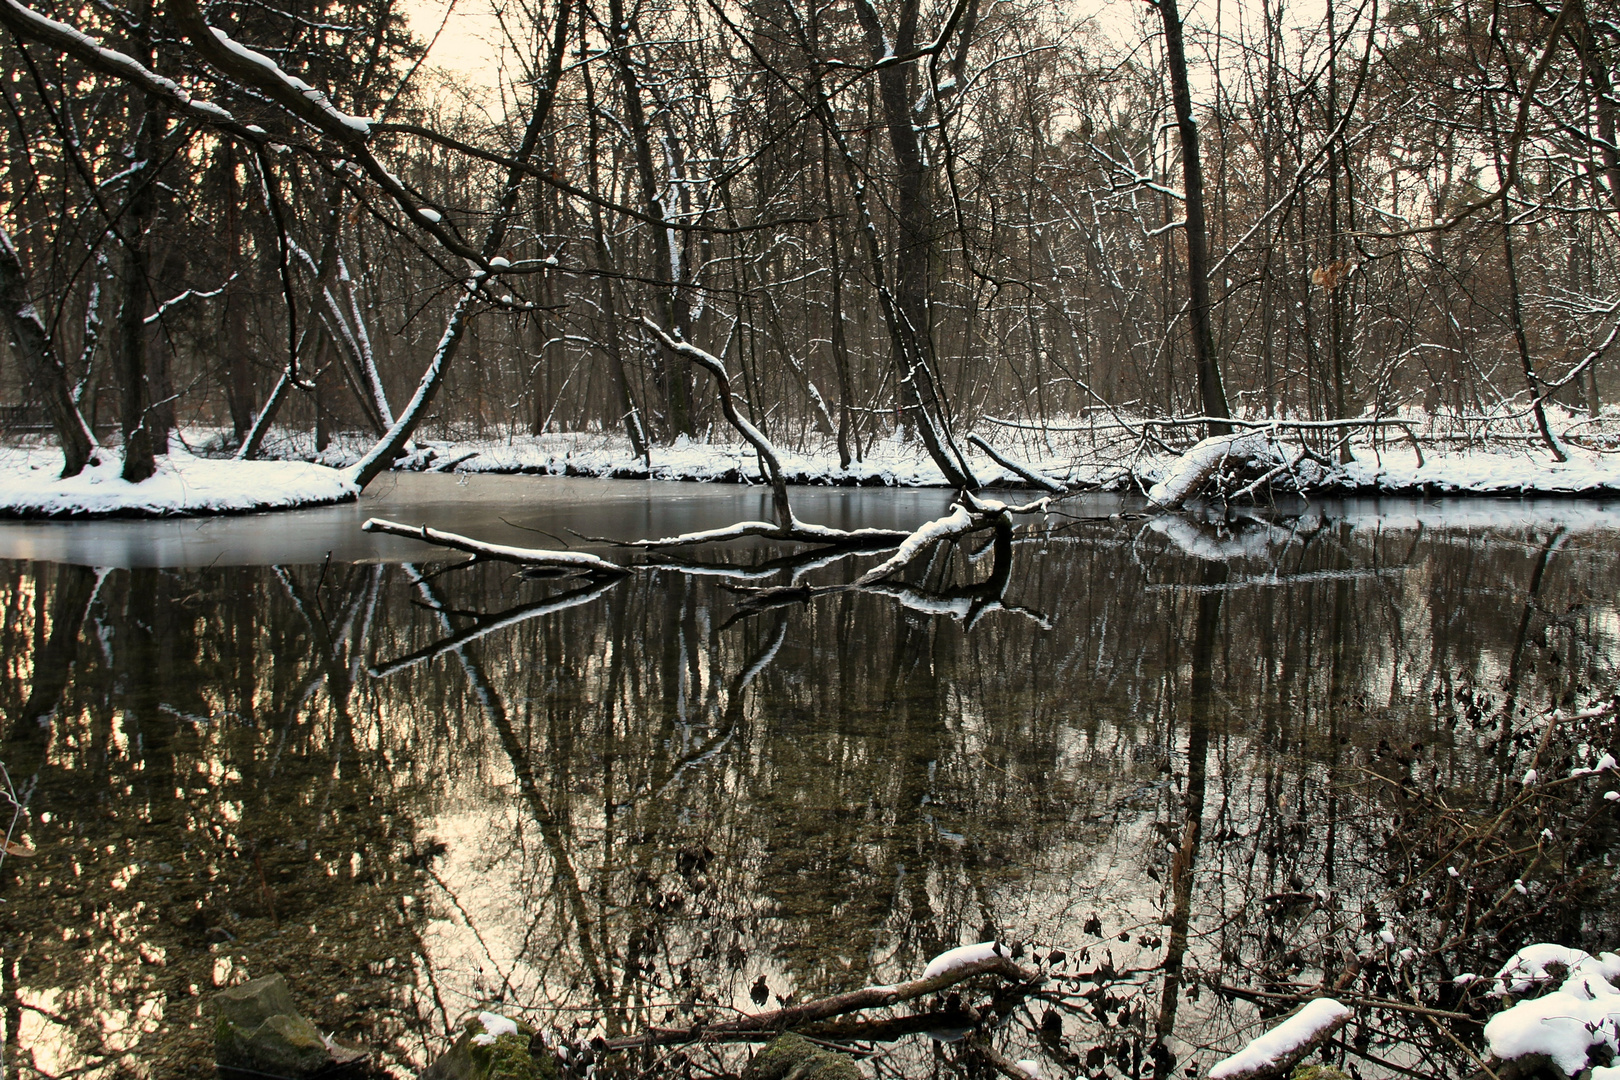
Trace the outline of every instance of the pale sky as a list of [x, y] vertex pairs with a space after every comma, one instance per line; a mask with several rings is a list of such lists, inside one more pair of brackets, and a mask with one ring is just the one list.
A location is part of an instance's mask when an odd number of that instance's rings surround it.
[[491, 11], [490, 0], [407, 0], [405, 8], [412, 33], [425, 43], [432, 42], [442, 23], [444, 28], [427, 59], [427, 65], [440, 68], [475, 85], [492, 89], [496, 85], [500, 35], [499, 27]]
[[[406, 0], [405, 10], [413, 33], [424, 43], [433, 42], [426, 65], [439, 68], [469, 84], [472, 88], [488, 90], [488, 108], [499, 112], [497, 93], [501, 32], [492, 11], [492, 0]], [[1106, 35], [1122, 40], [1136, 36], [1135, 20], [1142, 17], [1137, 0], [1058, 0], [1077, 9], [1085, 8]], [[1220, 15], [1229, 33], [1234, 22], [1253, 18], [1252, 0], [1181, 0], [1183, 19], [1206, 26]], [[1318, 26], [1325, 10], [1327, 0], [1290, 0], [1284, 22], [1295, 33]], [[1347, 22], [1358, 0], [1340, 0]], [[1195, 83], [1208, 78], [1205, 72], [1194, 71]]]

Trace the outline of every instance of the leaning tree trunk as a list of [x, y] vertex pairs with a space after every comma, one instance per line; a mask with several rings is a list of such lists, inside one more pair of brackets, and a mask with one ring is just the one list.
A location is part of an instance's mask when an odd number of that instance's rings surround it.
[[[443, 334], [410, 402], [406, 405], [387, 433], [350, 469], [349, 480], [362, 490], [401, 454], [435, 398], [464, 337], [473, 302], [481, 283], [481, 275], [472, 275], [465, 282], [449, 316]], [[486, 263], [500, 252], [505, 241], [523, 181], [528, 171], [550, 113], [559, 79], [571, 1], [563, 0], [557, 15], [557, 33], [549, 59], [545, 82], [538, 87], [520, 147], [512, 159], [500, 199], [494, 210], [479, 251]]]
[[44, 400], [64, 456], [63, 478], [78, 475], [91, 460], [95, 443], [73, 397], [66, 370], [57, 356], [43, 321], [29, 298], [24, 271], [18, 254], [4, 228], [0, 226], [0, 316], [4, 319], [3, 328], [17, 345], [19, 356], [30, 383]]
[[[973, 490], [978, 482], [952, 434], [951, 418], [938, 383], [929, 298], [929, 265], [935, 251], [927, 159], [912, 112], [909, 72], [916, 66], [889, 64], [878, 72], [878, 90], [894, 162], [897, 235], [890, 276], [886, 275], [858, 168], [839, 129], [825, 88], [816, 82], [818, 113], [844, 158], [855, 200], [863, 218], [869, 255], [891, 341], [902, 405], [914, 418], [928, 452], [950, 485]], [[876, 10], [868, 0], [861, 0], [855, 8], [875, 61], [883, 59], [892, 48]], [[905, 0], [892, 46], [895, 56], [913, 51], [918, 26], [919, 0]]]

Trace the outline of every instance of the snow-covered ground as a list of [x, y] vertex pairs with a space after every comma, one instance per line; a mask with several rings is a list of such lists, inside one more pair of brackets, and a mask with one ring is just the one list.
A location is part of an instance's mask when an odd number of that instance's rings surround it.
[[[269, 443], [269, 452], [282, 460], [241, 462], [194, 455], [180, 448], [218, 441], [215, 431], [188, 431], [151, 481], [131, 486], [118, 479], [117, 449], [103, 452], [103, 464], [67, 481], [59, 480], [60, 454], [42, 444], [0, 450], [0, 515], [38, 517], [211, 514], [317, 505], [353, 498], [356, 493], [342, 471], [368, 448], [364, 438], [340, 439], [317, 455], [305, 435], [287, 433]], [[1376, 447], [1364, 441], [1353, 444], [1355, 461], [1331, 470], [1305, 460], [1297, 470], [1310, 491], [1331, 494], [1475, 493], [1492, 495], [1620, 493], [1620, 455], [1570, 447], [1570, 461], [1557, 464], [1545, 450], [1529, 443], [1423, 450], [1421, 458], [1409, 444], [1387, 441]], [[760, 463], [746, 443], [681, 440], [637, 457], [621, 434], [584, 433], [422, 440], [401, 468], [483, 473], [585, 476], [712, 482], [761, 483]], [[1073, 487], [1139, 491], [1167, 478], [1177, 458], [1120, 444], [1108, 446], [1066, 435], [995, 429], [986, 434], [1002, 455]], [[919, 443], [893, 436], [871, 442], [858, 462], [842, 468], [831, 442], [805, 450], [780, 449], [783, 469], [793, 484], [909, 487], [944, 486], [944, 479]], [[989, 486], [1023, 487], [1027, 483], [980, 453], [968, 452], [976, 473]]]
[[[1528, 444], [1479, 446], [1453, 450], [1424, 447], [1421, 461], [1410, 445], [1389, 440], [1375, 448], [1362, 440], [1351, 444], [1356, 459], [1340, 469], [1325, 472], [1306, 461], [1300, 471], [1313, 481], [1310, 489], [1327, 492], [1396, 493], [1564, 494], [1620, 492], [1620, 454], [1568, 447], [1569, 461], [1557, 464], [1543, 448]], [[475, 473], [522, 473], [705, 481], [762, 482], [762, 473], [752, 449], [742, 442], [677, 440], [673, 445], [652, 447], [646, 460], [633, 454], [626, 438], [616, 434], [587, 433], [422, 442], [412, 466]], [[991, 431], [986, 436], [1005, 456], [1072, 486], [1116, 490], [1144, 490], [1165, 477], [1177, 459], [1173, 454], [1134, 454], [1124, 447], [1093, 448], [1082, 442], [1005, 437], [1019, 434]], [[890, 437], [872, 442], [860, 460], [843, 469], [831, 443], [804, 452], [777, 448], [790, 483], [893, 486], [945, 486], [944, 478], [919, 442]], [[970, 450], [967, 455], [979, 478], [991, 486], [1024, 487], [1028, 484], [984, 455]], [[337, 466], [357, 460], [362, 448], [334, 445], [318, 459]]]
[[159, 460], [156, 475], [137, 485], [120, 478], [121, 461], [116, 453], [102, 452], [101, 462], [66, 480], [59, 478], [63, 458], [58, 450], [37, 448], [0, 448], [0, 515], [30, 517], [166, 516], [232, 513], [322, 505], [354, 499], [359, 492], [341, 471], [313, 463], [286, 461], [241, 462], [200, 458], [179, 451]]

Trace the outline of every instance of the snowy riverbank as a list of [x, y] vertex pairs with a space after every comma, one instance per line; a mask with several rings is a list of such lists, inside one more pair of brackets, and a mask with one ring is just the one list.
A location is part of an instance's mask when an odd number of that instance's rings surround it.
[[[1570, 461], [1558, 464], [1539, 445], [1495, 446], [1452, 450], [1424, 447], [1421, 457], [1407, 444], [1390, 442], [1376, 448], [1360, 440], [1352, 445], [1356, 460], [1331, 472], [1306, 463], [1307, 491], [1344, 494], [1609, 494], [1620, 492], [1620, 455], [1570, 447]], [[673, 446], [652, 446], [646, 458], [636, 456], [621, 435], [561, 434], [424, 442], [407, 467], [468, 473], [535, 474], [709, 482], [763, 483], [757, 458], [745, 443], [677, 440]], [[1090, 447], [1053, 441], [1050, 450], [1031, 438], [993, 438], [998, 453], [1077, 489], [1144, 490], [1162, 477], [1176, 459], [1171, 453], [1130, 455], [1115, 447], [1094, 454]], [[944, 478], [919, 442], [890, 437], [870, 443], [861, 459], [842, 468], [832, 444], [803, 451], [778, 448], [785, 474], [795, 484], [849, 486], [945, 486]], [[1029, 487], [1028, 483], [975, 450], [966, 455], [987, 487]], [[357, 460], [363, 447], [335, 444], [315, 459], [339, 467]], [[288, 443], [282, 452], [297, 454], [297, 443]]]
[[[104, 463], [66, 481], [58, 479], [60, 453], [45, 446], [0, 449], [0, 515], [20, 517], [165, 516], [260, 511], [340, 502], [357, 495], [343, 472], [367, 448], [363, 439], [338, 440], [319, 455], [296, 434], [271, 444], [279, 460], [243, 462], [194, 455], [179, 448], [161, 462], [157, 477], [137, 486], [119, 480], [116, 451], [104, 454]], [[1449, 450], [1427, 447], [1420, 456], [1408, 443], [1353, 446], [1356, 461], [1329, 469], [1306, 460], [1298, 471], [1308, 493], [1348, 494], [1608, 495], [1620, 492], [1620, 454], [1570, 448], [1570, 461], [1558, 464], [1542, 449], [1526, 444]], [[422, 441], [400, 468], [465, 473], [550, 475], [730, 483], [762, 483], [758, 460], [746, 444], [679, 440], [638, 458], [622, 436], [585, 433]], [[1176, 458], [1168, 453], [1138, 454], [1033, 439], [1006, 432], [996, 442], [998, 452], [1058, 482], [1077, 489], [1142, 490], [1162, 478]], [[892, 437], [871, 442], [860, 460], [841, 468], [834, 447], [781, 451], [783, 469], [792, 484], [913, 487], [944, 486], [944, 479], [919, 443]], [[1028, 483], [979, 452], [967, 455], [987, 487], [1028, 487]], [[212, 432], [187, 432], [186, 446], [205, 446]]]
[[100, 464], [89, 467], [76, 477], [61, 479], [62, 456], [58, 450], [43, 448], [0, 448], [0, 516], [35, 518], [210, 515], [309, 507], [352, 500], [359, 492], [341, 471], [317, 464], [297, 461], [238, 461], [201, 458], [180, 451], [159, 459], [156, 475], [137, 485], [121, 480], [118, 454], [102, 452]]
[[[1355, 460], [1331, 471], [1306, 462], [1302, 470], [1309, 492], [1341, 494], [1400, 494], [1567, 495], [1620, 493], [1620, 455], [1569, 447], [1570, 461], [1558, 463], [1541, 447], [1499, 445], [1453, 450], [1425, 447], [1421, 456], [1407, 444], [1373, 445], [1354, 443]], [[424, 443], [409, 467], [471, 473], [563, 475], [706, 482], [764, 482], [757, 459], [746, 443], [677, 441], [673, 446], [653, 446], [645, 459], [634, 455], [623, 436], [595, 434], [553, 434]], [[790, 483], [813, 485], [914, 487], [946, 485], [944, 479], [919, 442], [889, 438], [873, 442], [860, 460], [843, 469], [832, 445], [808, 451], [779, 450]], [[1001, 454], [1076, 489], [1144, 490], [1162, 478], [1176, 459], [1171, 453], [1130, 455], [1113, 451], [1092, 457], [1085, 447], [1037, 447], [1034, 440], [995, 439]], [[1029, 487], [1028, 482], [971, 449], [967, 455], [979, 477], [992, 487]], [[331, 465], [346, 465], [358, 458], [360, 449], [334, 446], [317, 459]]]

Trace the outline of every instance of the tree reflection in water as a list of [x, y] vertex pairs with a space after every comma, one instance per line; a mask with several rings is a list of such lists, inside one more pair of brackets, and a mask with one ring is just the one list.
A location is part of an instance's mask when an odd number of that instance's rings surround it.
[[[1386, 521], [1198, 525], [1183, 518], [1175, 531], [1115, 519], [943, 553], [889, 593], [737, 594], [723, 575], [659, 571], [610, 582], [523, 579], [506, 567], [339, 565], [167, 571], [2, 563], [4, 759], [34, 817], [26, 833], [39, 854], [1, 863], [7, 1057], [26, 1075], [167, 1075], [209, 1071], [208, 996], [217, 985], [282, 970], [318, 1025], [380, 1051], [403, 1075], [472, 1007], [498, 1004], [563, 1034], [616, 1036], [748, 1010], [760, 975], [774, 995], [799, 1001], [913, 974], [938, 950], [995, 934], [1052, 972], [1041, 994], [1000, 1016], [985, 1037], [1012, 1057], [1046, 1056], [1052, 1075], [1173, 1075], [1243, 1041], [1252, 1024], [1315, 985], [1395, 995], [1407, 978], [1438, 983], [1450, 954], [1408, 975], [1373, 943], [1382, 927], [1413, 941], [1442, 922], [1487, 964], [1535, 936], [1608, 946], [1607, 878], [1574, 880], [1601, 852], [1593, 839], [1538, 866], [1540, 896], [1494, 912], [1414, 902], [1414, 864], [1441, 814], [1415, 795], [1442, 793], [1450, 808], [1505, 806], [1544, 709], [1614, 684], [1618, 557], [1612, 532], [1406, 527]], [[1344, 1041], [1367, 1076], [1422, 1053], [1460, 1064], [1460, 1050], [1416, 1021], [1402, 1036], [1358, 1021]], [[878, 1075], [953, 1075], [972, 1067], [972, 1046], [917, 1040], [879, 1049]], [[795, 560], [743, 578], [792, 587], [853, 581], [859, 560]], [[719, 566], [759, 567], [778, 552], [713, 555]]]

